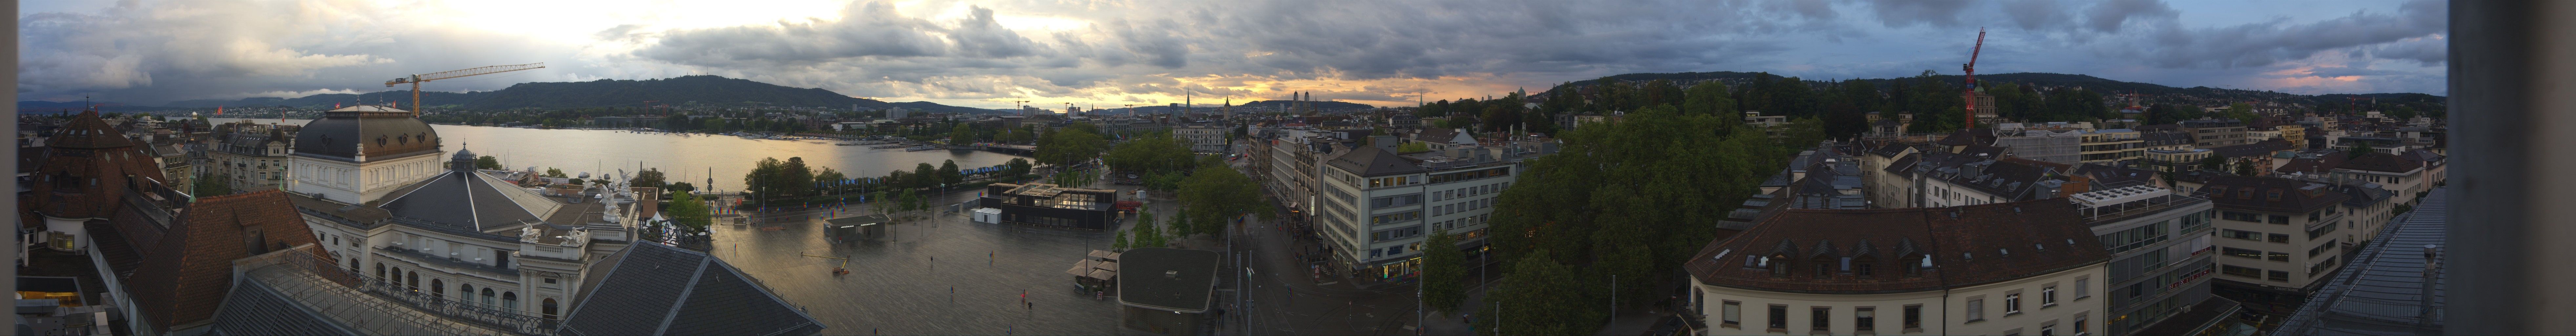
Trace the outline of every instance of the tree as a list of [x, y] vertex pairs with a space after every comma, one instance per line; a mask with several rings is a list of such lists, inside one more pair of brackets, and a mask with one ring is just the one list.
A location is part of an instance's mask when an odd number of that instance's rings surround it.
[[1006, 163], [1005, 175], [1009, 176], [1015, 180], [1030, 173], [1034, 166], [1028, 160], [1021, 158], [1014, 158]]
[[952, 160], [946, 160], [939, 168], [940, 176], [943, 183], [952, 186], [962, 183], [964, 177], [958, 165]]
[[937, 168], [925, 162], [926, 163], [918, 163], [911, 175], [914, 180], [914, 185], [924, 188], [939, 188], [944, 179]]
[[755, 162], [755, 168], [745, 174], [745, 190], [757, 195], [764, 201], [773, 197], [781, 197], [785, 196], [779, 186], [785, 163], [772, 157]]
[[814, 171], [799, 157], [790, 157], [779, 170], [779, 179], [776, 186], [780, 191], [779, 195], [789, 197], [802, 197], [811, 196], [815, 186]]
[[827, 194], [838, 195], [845, 191], [848, 176], [829, 167], [823, 167], [821, 172], [814, 174], [814, 180], [823, 188], [822, 193]]
[[543, 176], [545, 177], [562, 178], [569, 177], [564, 172], [559, 169], [549, 167]]
[[2352, 144], [2347, 152], [2348, 159], [2357, 159], [2365, 155], [2376, 151], [2369, 141], [2353, 141]]
[[1457, 244], [1455, 237], [1440, 229], [1433, 229], [1431, 236], [1425, 240], [1426, 249], [1423, 256], [1424, 269], [1421, 284], [1422, 297], [1428, 307], [1441, 312], [1445, 317], [1457, 313], [1466, 296], [1464, 290], [1465, 279], [1470, 275], [1466, 272], [1464, 252], [1456, 248]]
[[507, 169], [500, 164], [495, 156], [487, 156], [479, 156], [475, 162], [476, 169]]
[[703, 231], [712, 224], [712, 214], [710, 206], [696, 197], [690, 191], [675, 192], [670, 201], [672, 205], [663, 211], [676, 223]]
[[230, 176], [224, 175], [215, 175], [211, 176], [205, 176], [195, 179], [193, 188], [194, 194], [202, 197], [207, 196], [228, 195], [234, 193], [228, 182]]
[[970, 125], [972, 124], [958, 123], [951, 131], [949, 141], [950, 144], [963, 144], [972, 143], [974, 139], [974, 132]]
[[2226, 169], [2226, 159], [2215, 155], [2212, 155], [2201, 160], [2198, 169], [2205, 170], [2221, 170]]
[[1397, 152], [1402, 153], [1425, 152], [1431, 150], [1427, 143], [1419, 142], [1406, 142], [1398, 146]]
[[[1188, 232], [1202, 234], [1218, 234], [1222, 233], [1227, 220], [1241, 214], [1263, 211], [1265, 217], [1274, 209], [1262, 201], [1259, 184], [1231, 167], [1221, 164], [1206, 164], [1202, 163], [1197, 172], [1181, 181], [1178, 196], [1184, 207], [1183, 214], [1201, 218], [1201, 222], [1190, 225]], [[1215, 159], [1207, 155], [1206, 159]]]
[[1097, 157], [1107, 146], [1106, 139], [1092, 130], [1096, 127], [1078, 123], [1059, 131], [1054, 131], [1040, 138], [1037, 145], [1038, 149], [1034, 156], [1040, 161], [1065, 166], [1071, 166]]
[[[1523, 169], [1511, 172], [1519, 178], [1501, 192], [1488, 223], [1497, 234], [1487, 236], [1498, 258], [1526, 258], [1541, 250], [1550, 251], [1558, 263], [1586, 262], [1616, 273], [1646, 279], [1675, 271], [1679, 263], [1654, 261], [1685, 259], [1716, 237], [1714, 226], [1733, 208], [1699, 206], [1706, 204], [1737, 204], [1754, 194], [1764, 179], [1786, 167], [1786, 161], [1795, 151], [1812, 147], [1814, 143], [1775, 142], [1762, 131], [1744, 125], [1738, 115], [1684, 114], [1666, 105], [1633, 111], [1621, 119], [1558, 133], [1565, 145], [1559, 153], [1526, 160]], [[1608, 248], [1600, 241], [1614, 241], [1641, 248], [1634, 251]]]
[[666, 184], [665, 191], [678, 192], [691, 192], [696, 191], [696, 187], [692, 183], [686, 182], [675, 182]]
[[1584, 294], [1595, 292], [1586, 285], [1601, 283], [1597, 280], [1582, 279], [1572, 267], [1557, 262], [1543, 250], [1521, 258], [1513, 265], [1510, 276], [1504, 277], [1488, 290], [1487, 302], [1499, 304], [1499, 308], [1491, 305], [1479, 307], [1479, 316], [1511, 316], [1504, 319], [1493, 319], [1500, 326], [1477, 329], [1481, 335], [1494, 335], [1496, 329], [1509, 330], [1511, 334], [1550, 335], [1575, 335], [1596, 333], [1600, 325], [1608, 318], [1606, 310]]
[[630, 185], [637, 187], [647, 187], [660, 188], [664, 186], [666, 175], [657, 169], [647, 169], [638, 172], [630, 178]]

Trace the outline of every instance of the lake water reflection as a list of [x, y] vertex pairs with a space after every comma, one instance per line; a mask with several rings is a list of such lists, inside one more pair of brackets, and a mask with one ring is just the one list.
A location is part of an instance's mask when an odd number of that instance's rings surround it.
[[[827, 140], [753, 140], [730, 136], [698, 135], [691, 136], [604, 130], [540, 129], [448, 125], [434, 125], [446, 152], [469, 148], [479, 155], [497, 156], [513, 170], [530, 166], [559, 168], [570, 174], [585, 172], [614, 174], [617, 169], [635, 171], [639, 165], [664, 171], [669, 181], [694, 183], [705, 189], [740, 190], [744, 176], [761, 157], [787, 158], [802, 157], [819, 172], [822, 167], [831, 167], [851, 177], [877, 177], [893, 170], [911, 170], [919, 163], [941, 164], [945, 160], [955, 160], [961, 168], [995, 166], [1021, 156], [983, 151], [958, 151], [942, 150], [907, 152], [901, 149], [870, 149], [865, 146], [838, 146]], [[215, 123], [248, 120], [263, 123], [279, 123], [279, 119], [210, 118]], [[310, 119], [286, 119], [283, 124], [302, 125]], [[708, 185], [711, 170], [714, 184]]]

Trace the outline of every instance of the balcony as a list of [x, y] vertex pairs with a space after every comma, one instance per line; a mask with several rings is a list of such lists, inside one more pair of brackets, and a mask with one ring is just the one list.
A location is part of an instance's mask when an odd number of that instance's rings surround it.
[[512, 268], [504, 268], [448, 256], [435, 255], [397, 246], [385, 246], [380, 248], [378, 252], [406, 257], [413, 260], [418, 260], [439, 266], [477, 271], [494, 275], [498, 275], [515, 280], [520, 274], [519, 270]]

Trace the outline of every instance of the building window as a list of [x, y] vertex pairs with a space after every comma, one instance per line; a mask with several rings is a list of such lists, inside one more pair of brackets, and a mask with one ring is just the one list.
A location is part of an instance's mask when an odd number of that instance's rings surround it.
[[1721, 327], [1740, 328], [1740, 302], [1731, 301], [1724, 301], [1722, 305], [1722, 323]]
[[444, 285], [442, 280], [438, 279], [432, 279], [430, 283], [431, 284], [430, 288], [434, 298], [443, 298], [444, 290]]
[[1787, 319], [1787, 305], [1769, 305], [1768, 328], [1775, 332], [1785, 332], [1785, 328]]
[[2002, 303], [2004, 311], [2008, 316], [2022, 313], [2019, 304], [2020, 293], [2009, 293], [2004, 296]]
[[1864, 332], [1870, 332], [1874, 331], [1874, 307], [1857, 307], [1854, 316], [1855, 327], [1857, 331]]
[[2255, 241], [2260, 241], [2260, 233], [2258, 232], [2235, 230], [2229, 229], [2227, 230], [2222, 230], [2221, 236], [2226, 238]]
[[1789, 265], [1787, 255], [1783, 254], [1776, 254], [1764, 260], [1770, 265], [1764, 265], [1769, 267], [1773, 277], [1785, 278], [1789, 276]]
[[406, 276], [407, 277], [406, 284], [407, 290], [414, 292], [419, 292], [419, 277], [417, 271], [412, 272], [408, 272]]
[[2269, 223], [2274, 224], [2289, 224], [2290, 217], [2285, 215], [2269, 215]]
[[2054, 286], [2049, 286], [2042, 289], [2041, 301], [2043, 305], [2043, 308], [2054, 306], [2057, 304], [2056, 296], [2057, 288]]
[[1966, 323], [1971, 323], [1983, 321], [1983, 309], [1984, 299], [1971, 299], [1966, 302], [1965, 311]]
[[1918, 331], [1922, 328], [1921, 317], [1921, 305], [1907, 305], [1903, 307], [1902, 326], [1908, 332]]
[[2267, 234], [2269, 242], [2274, 243], [2288, 243], [2290, 236], [2285, 234], [2272, 233], [2274, 234]]
[[1829, 332], [1830, 326], [1830, 315], [1831, 307], [1811, 307], [1811, 332], [1816, 333], [1824, 333]]
[[2232, 257], [2261, 260], [2264, 252], [2257, 250], [2243, 249], [2228, 247], [2221, 247], [2222, 254]]
[[557, 319], [558, 305], [557, 301], [552, 298], [542, 299], [541, 306], [543, 316], [548, 319]]
[[516, 309], [517, 297], [514, 292], [504, 292], [502, 296], [502, 309], [515, 313]]
[[2289, 281], [2289, 273], [2285, 271], [2272, 270], [2268, 271], [2267, 270], [2268, 280], [2273, 281], [2282, 281], [2284, 282]]
[[470, 304], [474, 302], [475, 287], [470, 284], [460, 284], [460, 288], [459, 292], [460, 296], [459, 301]]
[[2266, 253], [2269, 261], [2282, 262], [2288, 262], [2290, 255], [2285, 252], [2271, 251]]
[[2092, 297], [2092, 284], [2088, 284], [2093, 280], [2086, 277], [2076, 277], [2076, 300], [2084, 300], [2084, 297]]
[[2087, 317], [2088, 313], [2077, 313], [2073, 319], [2073, 322], [2071, 330], [2077, 335], [2082, 335], [2086, 334], [2088, 330]]
[[2261, 279], [2261, 269], [2246, 267], [2231, 265], [2221, 265], [2221, 273], [2227, 275], [2247, 278], [2252, 279]]

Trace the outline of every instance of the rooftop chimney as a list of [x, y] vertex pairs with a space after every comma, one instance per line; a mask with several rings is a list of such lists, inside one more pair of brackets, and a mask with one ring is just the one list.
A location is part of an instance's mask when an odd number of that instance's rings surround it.
[[2435, 304], [2440, 273], [2439, 245], [2427, 244], [2423, 248], [2423, 255], [2425, 259], [2425, 265], [2421, 275], [2421, 295], [2419, 295], [2419, 314], [2417, 318], [2418, 325], [2433, 325], [2436, 312]]

